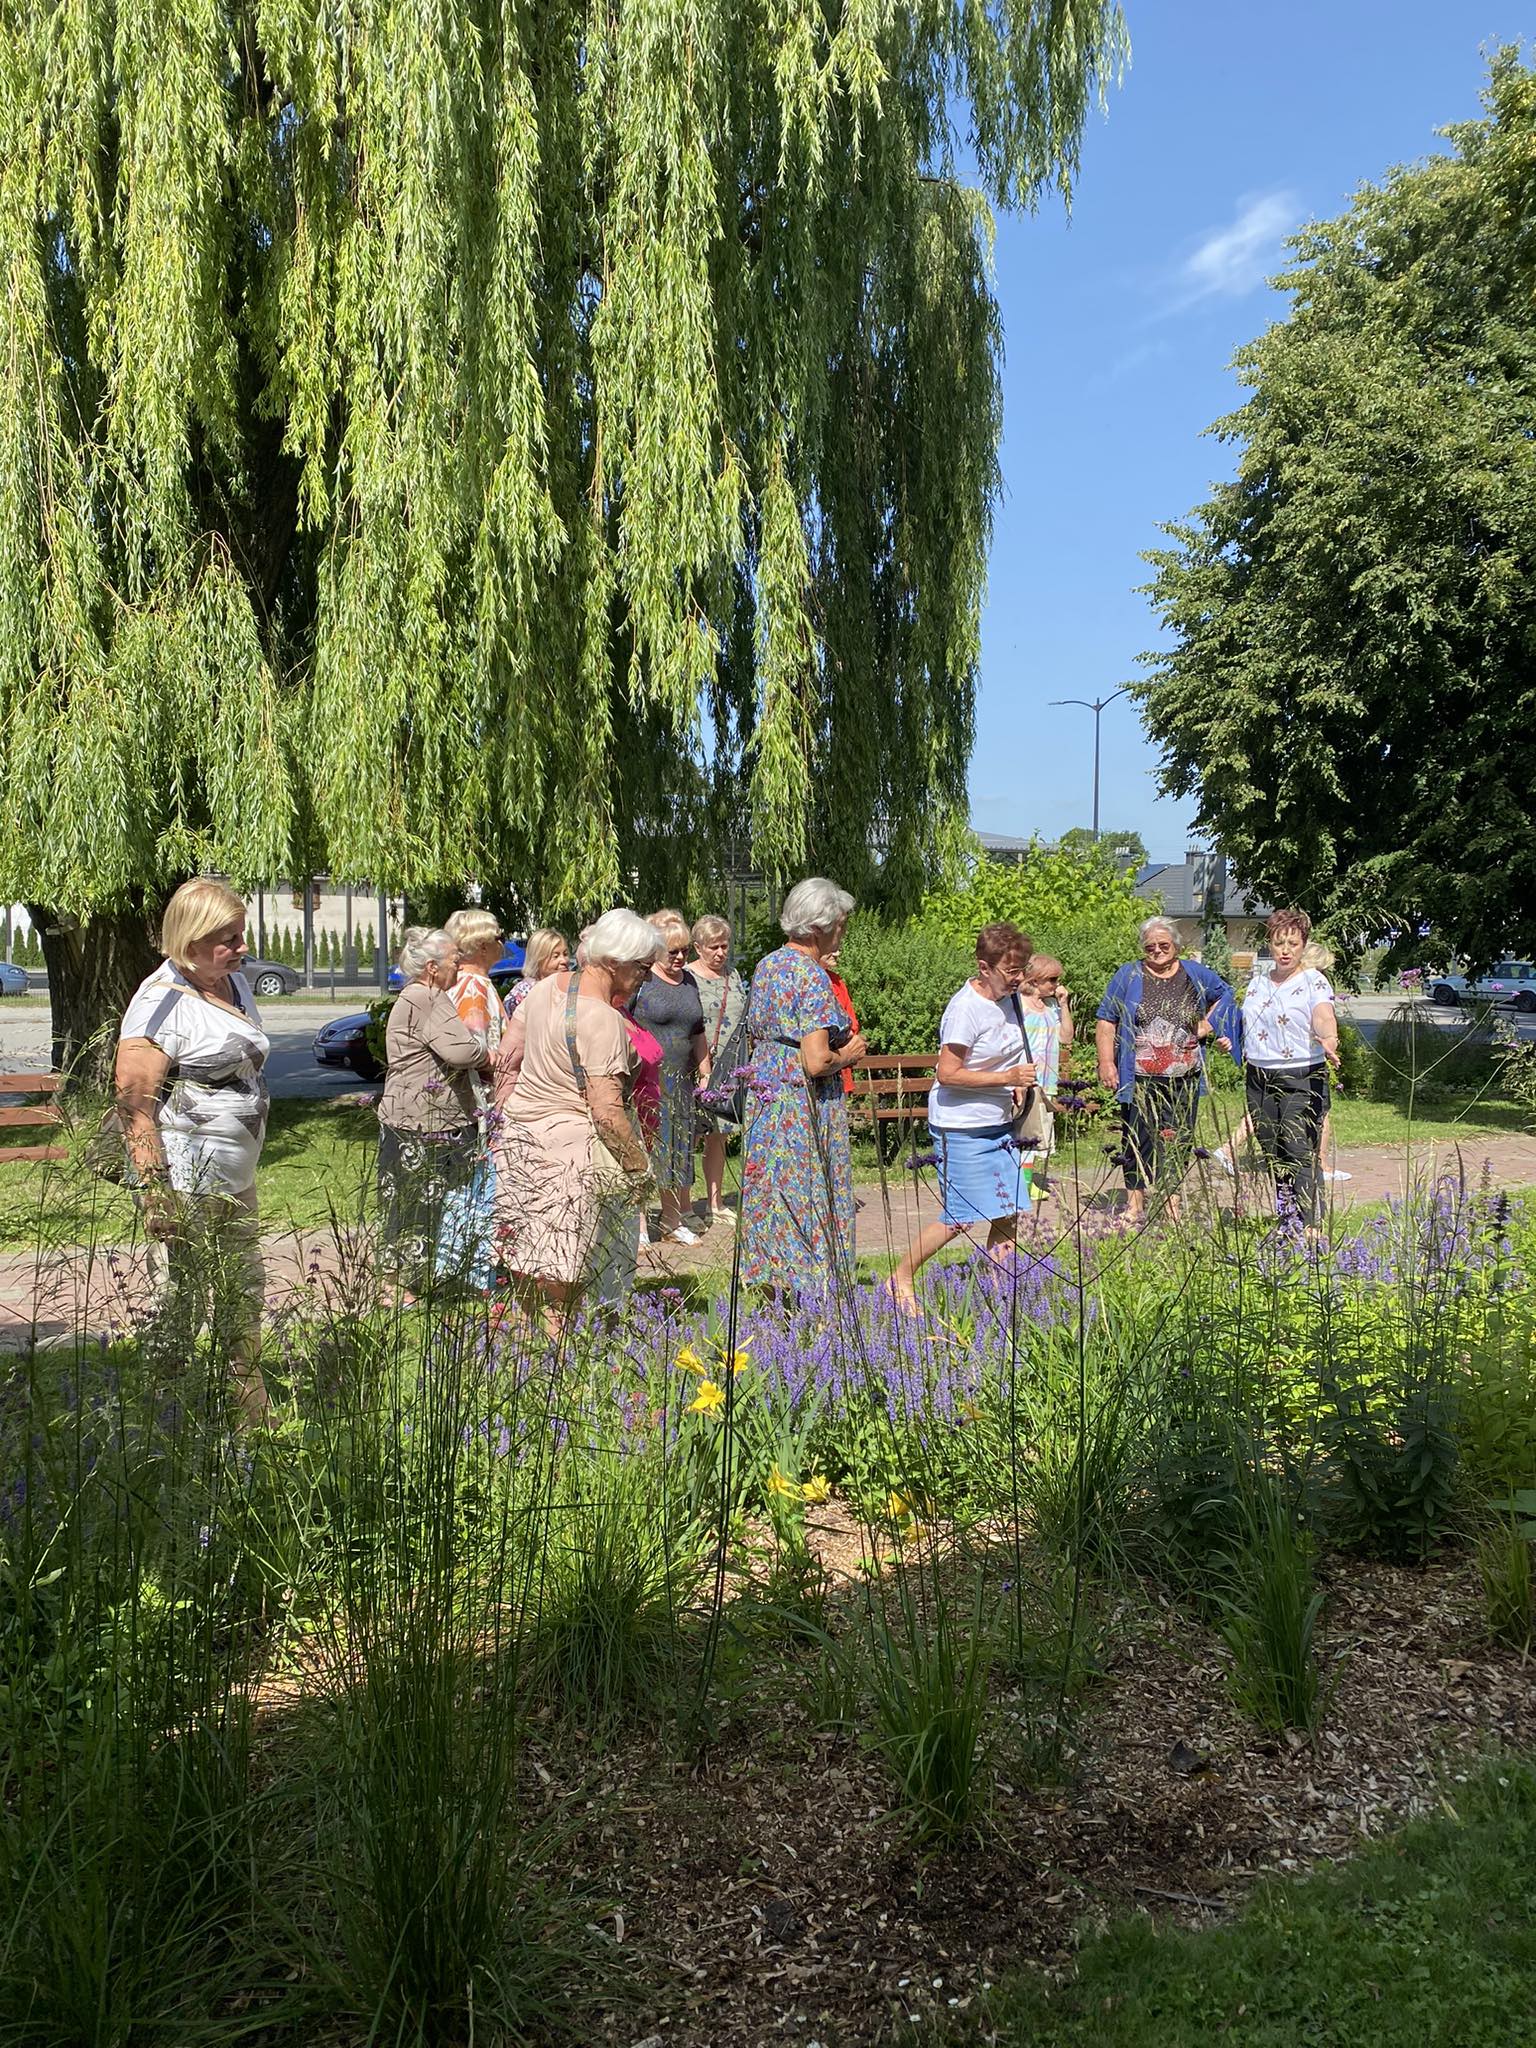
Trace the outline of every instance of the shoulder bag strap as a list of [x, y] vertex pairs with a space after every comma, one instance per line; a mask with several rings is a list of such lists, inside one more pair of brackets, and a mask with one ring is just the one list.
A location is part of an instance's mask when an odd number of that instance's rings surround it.
[[708, 1056], [712, 1064], [716, 1054], [723, 1031], [724, 1018], [729, 998], [729, 977], [727, 972], [718, 977], [720, 988], [720, 998], [713, 1030], [708, 1047]]
[[566, 1043], [576, 1085], [585, 1103], [588, 1093], [586, 1070], [579, 1057], [576, 1035], [576, 1006], [582, 970], [576, 969], [571, 974], [565, 1001], [564, 1026]]

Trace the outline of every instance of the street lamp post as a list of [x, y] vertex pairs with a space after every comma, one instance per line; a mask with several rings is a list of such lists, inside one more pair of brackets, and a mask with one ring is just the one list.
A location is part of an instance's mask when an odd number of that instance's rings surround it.
[[1129, 689], [1129, 685], [1123, 685], [1105, 697], [1092, 700], [1051, 700], [1052, 706], [1077, 705], [1088, 709], [1094, 714], [1094, 745], [1092, 799], [1092, 833], [1096, 844], [1100, 833], [1100, 722], [1102, 711]]

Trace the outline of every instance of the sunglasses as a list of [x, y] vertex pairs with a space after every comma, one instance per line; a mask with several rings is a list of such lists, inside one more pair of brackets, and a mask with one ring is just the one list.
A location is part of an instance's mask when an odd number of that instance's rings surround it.
[[669, 959], [686, 959], [688, 951], [687, 946], [677, 948], [668, 948], [665, 955]]

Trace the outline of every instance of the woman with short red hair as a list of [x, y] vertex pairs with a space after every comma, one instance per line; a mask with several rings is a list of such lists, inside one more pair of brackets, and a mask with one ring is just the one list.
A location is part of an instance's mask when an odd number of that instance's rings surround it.
[[1002, 922], [986, 925], [976, 936], [976, 972], [951, 998], [940, 1025], [940, 1049], [927, 1117], [938, 1154], [942, 1218], [926, 1227], [893, 1271], [888, 1286], [897, 1306], [910, 1315], [916, 1312], [915, 1277], [922, 1264], [960, 1235], [985, 1225], [987, 1255], [1003, 1259], [1015, 1240], [1018, 1216], [1029, 1209], [1028, 1185], [1013, 1130], [1019, 1092], [1035, 1086], [1036, 1072], [1028, 1057], [1022, 1010], [1016, 991], [1032, 951], [1032, 941], [1013, 924]]

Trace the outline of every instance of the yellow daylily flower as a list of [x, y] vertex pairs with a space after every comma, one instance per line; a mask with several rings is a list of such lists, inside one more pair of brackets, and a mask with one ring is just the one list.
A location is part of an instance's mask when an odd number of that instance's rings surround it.
[[748, 1349], [738, 1349], [732, 1355], [729, 1362], [732, 1373], [737, 1375], [746, 1368], [750, 1362], [750, 1355]]
[[705, 1364], [691, 1346], [685, 1346], [680, 1351], [675, 1361], [676, 1368], [682, 1371], [703, 1376], [706, 1371]]
[[893, 1490], [888, 1495], [887, 1512], [892, 1519], [901, 1520], [910, 1517], [914, 1511], [912, 1504], [903, 1494]]
[[829, 1500], [831, 1492], [830, 1483], [824, 1475], [816, 1474], [804, 1483], [800, 1489], [803, 1500], [809, 1503], [820, 1503]]
[[694, 1400], [688, 1404], [688, 1412], [703, 1414], [717, 1414], [725, 1405], [725, 1392], [719, 1385], [706, 1378], [702, 1383]]
[[797, 1499], [801, 1498], [801, 1488], [796, 1482], [786, 1477], [776, 1462], [772, 1467], [767, 1482], [767, 1489], [770, 1494]]

